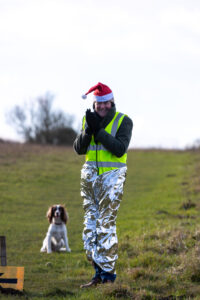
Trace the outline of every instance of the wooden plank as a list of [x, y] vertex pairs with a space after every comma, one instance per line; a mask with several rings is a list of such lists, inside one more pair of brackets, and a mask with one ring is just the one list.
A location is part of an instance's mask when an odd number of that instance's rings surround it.
[[4, 236], [0, 236], [0, 254], [1, 262], [1, 266], [7, 266], [6, 250], [6, 237]]
[[0, 265], [0, 286], [3, 288], [10, 288], [19, 290], [23, 290], [24, 278], [24, 267], [17, 267], [7, 266], [1, 267]]

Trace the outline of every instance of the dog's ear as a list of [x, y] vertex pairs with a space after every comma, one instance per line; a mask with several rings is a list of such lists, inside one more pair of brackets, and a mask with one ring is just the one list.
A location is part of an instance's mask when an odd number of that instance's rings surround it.
[[68, 215], [64, 206], [65, 205], [61, 205], [62, 210], [61, 213], [61, 218], [64, 223], [67, 224], [68, 219]]
[[47, 212], [46, 217], [47, 217], [50, 224], [51, 224], [53, 216], [53, 206], [49, 207], [49, 208]]

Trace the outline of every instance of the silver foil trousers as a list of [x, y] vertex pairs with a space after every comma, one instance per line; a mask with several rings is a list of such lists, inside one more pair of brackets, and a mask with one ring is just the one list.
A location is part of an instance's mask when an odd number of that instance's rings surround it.
[[123, 188], [125, 180], [127, 167], [125, 167], [106, 172], [98, 176], [97, 173], [97, 169], [84, 163], [81, 173], [81, 195], [83, 199], [83, 205], [85, 213], [84, 220], [84, 226], [83, 235], [84, 247], [88, 259], [94, 261], [100, 268], [106, 272], [115, 273], [115, 263], [118, 257], [117, 253], [118, 249], [118, 241], [116, 231], [116, 222], [117, 212], [119, 208], [123, 193]]

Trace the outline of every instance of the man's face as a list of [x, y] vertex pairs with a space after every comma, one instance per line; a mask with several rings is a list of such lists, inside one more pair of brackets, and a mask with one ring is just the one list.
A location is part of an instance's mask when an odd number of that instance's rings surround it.
[[111, 101], [106, 101], [104, 102], [97, 102], [93, 103], [95, 104], [95, 110], [99, 115], [101, 117], [105, 117], [108, 112], [112, 106]]

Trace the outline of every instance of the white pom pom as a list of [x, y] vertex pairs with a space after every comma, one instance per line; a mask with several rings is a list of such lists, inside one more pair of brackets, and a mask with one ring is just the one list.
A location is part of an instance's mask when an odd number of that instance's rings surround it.
[[86, 99], [87, 97], [88, 96], [84, 94], [83, 96], [82, 94], [82, 99]]

